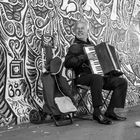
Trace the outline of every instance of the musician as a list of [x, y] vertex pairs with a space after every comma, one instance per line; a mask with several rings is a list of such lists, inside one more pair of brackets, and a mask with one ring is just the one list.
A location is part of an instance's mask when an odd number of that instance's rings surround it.
[[[76, 77], [76, 83], [79, 84], [83, 85], [90, 86], [91, 90], [92, 100], [94, 109], [93, 118], [93, 119], [102, 124], [112, 124], [112, 120], [122, 121], [126, 120], [126, 117], [119, 116], [115, 113], [114, 108], [124, 108], [126, 95], [127, 89], [127, 82], [124, 78], [112, 76], [103, 76], [96, 74], [92, 74], [91, 71], [89, 64], [89, 60], [86, 54], [84, 53], [83, 48], [83, 47], [88, 44], [96, 46], [88, 40], [88, 26], [87, 21], [83, 20], [81, 20], [76, 22], [74, 29], [75, 34], [75, 38], [73, 43], [70, 47], [66, 56], [64, 64], [66, 68], [71, 68], [75, 71]], [[100, 109], [103, 104], [102, 101], [102, 89], [109, 90], [113, 90], [112, 96], [108, 107], [104, 115]]]

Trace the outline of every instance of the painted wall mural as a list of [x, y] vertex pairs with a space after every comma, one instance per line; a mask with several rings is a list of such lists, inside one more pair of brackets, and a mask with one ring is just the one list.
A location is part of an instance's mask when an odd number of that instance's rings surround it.
[[[132, 106], [138, 103], [140, 95], [140, 0], [0, 0], [0, 126], [12, 124], [17, 124], [29, 122], [29, 113], [31, 109], [38, 108], [43, 106], [42, 85], [40, 77], [43, 69], [42, 64], [42, 44], [41, 37], [44, 36], [46, 44], [50, 41], [49, 36], [53, 37], [53, 55], [61, 57], [63, 59], [74, 37], [73, 28], [74, 22], [84, 17], [89, 23], [90, 30], [89, 35], [90, 39], [96, 44], [104, 41], [114, 45], [118, 53], [121, 64], [122, 71], [124, 72], [124, 76], [128, 81], [129, 84], [126, 102], [126, 106]], [[64, 68], [64, 75], [67, 76], [67, 72]]]

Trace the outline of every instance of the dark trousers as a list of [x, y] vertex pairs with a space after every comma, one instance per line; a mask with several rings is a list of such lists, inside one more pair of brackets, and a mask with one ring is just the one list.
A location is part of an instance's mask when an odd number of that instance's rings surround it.
[[76, 79], [76, 83], [79, 84], [83, 85], [90, 86], [91, 90], [92, 99], [93, 105], [94, 108], [100, 106], [102, 106], [102, 98], [103, 100], [102, 93], [102, 89], [109, 90], [113, 90], [112, 96], [110, 101], [109, 106], [113, 107], [114, 108], [124, 108], [126, 95], [127, 91], [127, 82], [124, 78], [118, 77], [105, 77], [95, 74], [84, 74], [82, 75]]

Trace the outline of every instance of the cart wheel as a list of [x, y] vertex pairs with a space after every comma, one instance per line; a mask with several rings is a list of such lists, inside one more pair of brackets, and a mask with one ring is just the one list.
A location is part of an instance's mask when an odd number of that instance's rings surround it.
[[33, 109], [33, 110], [30, 111], [29, 116], [30, 122], [36, 124], [41, 123], [41, 118], [40, 114], [38, 110]]

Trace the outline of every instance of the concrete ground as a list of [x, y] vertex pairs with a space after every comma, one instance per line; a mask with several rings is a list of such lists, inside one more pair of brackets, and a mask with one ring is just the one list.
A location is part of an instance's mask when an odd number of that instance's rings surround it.
[[140, 127], [136, 127], [135, 124], [136, 121], [140, 121], [140, 106], [137, 106], [127, 109], [127, 113], [125, 112], [127, 116], [127, 120], [123, 122], [119, 122], [117, 121], [115, 122], [111, 125], [104, 125], [100, 124], [95, 121], [87, 120], [80, 120], [75, 119], [73, 124], [65, 126], [57, 127], [52, 122], [50, 123], [45, 123], [36, 125], [32, 124], [25, 124], [7, 127], [0, 128], [0, 140], [140, 140]]

